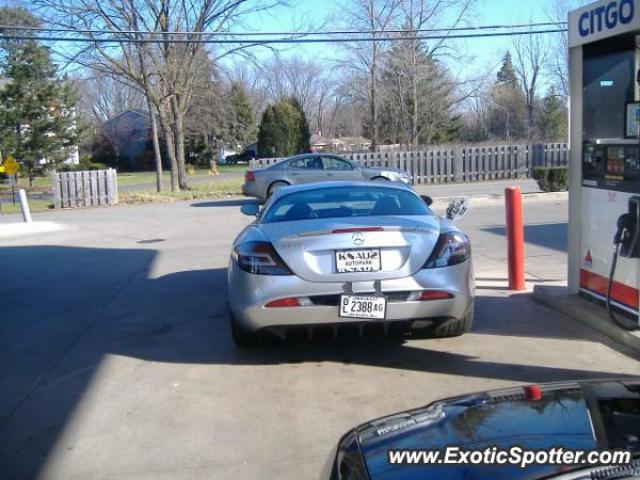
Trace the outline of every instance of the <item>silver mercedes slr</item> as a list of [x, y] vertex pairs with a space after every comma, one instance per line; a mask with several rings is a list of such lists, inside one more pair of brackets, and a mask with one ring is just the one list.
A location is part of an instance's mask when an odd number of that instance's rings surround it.
[[386, 181], [398, 181], [408, 184], [410, 183], [410, 177], [408, 173], [398, 169], [383, 167], [365, 166], [333, 154], [317, 153], [311, 153], [294, 156], [262, 169], [247, 171], [242, 189], [244, 195], [254, 197], [260, 200], [265, 200], [278, 189], [284, 186], [316, 182], [337, 180], [352, 181], [363, 180]]
[[[430, 197], [421, 197], [408, 186], [398, 182], [363, 182], [329, 182], [283, 187], [273, 194], [261, 210], [256, 204], [243, 204], [242, 212], [257, 218], [238, 235], [234, 243], [228, 270], [228, 286], [232, 336], [238, 346], [256, 345], [274, 334], [283, 339], [293, 329], [301, 329], [310, 336], [321, 330], [337, 336], [341, 328], [355, 330], [361, 334], [368, 329], [401, 331], [402, 335], [446, 337], [461, 335], [471, 329], [474, 310], [474, 282], [469, 239], [449, 218], [436, 216], [429, 207]], [[448, 210], [449, 217], [466, 208], [453, 204]]]

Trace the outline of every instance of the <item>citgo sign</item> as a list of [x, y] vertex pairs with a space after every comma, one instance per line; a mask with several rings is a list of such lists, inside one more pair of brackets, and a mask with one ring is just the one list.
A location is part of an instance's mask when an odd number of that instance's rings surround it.
[[571, 48], [612, 37], [621, 34], [640, 31], [640, 0], [602, 0], [595, 3], [573, 11], [569, 15], [569, 47]]
[[586, 37], [595, 33], [603, 32], [605, 30], [613, 30], [617, 27], [619, 23], [623, 25], [630, 24], [633, 20], [635, 13], [635, 7], [634, 0], [620, 0], [610, 2], [605, 5], [601, 5], [584, 12], [579, 16], [578, 25], [578, 31], [581, 37]]

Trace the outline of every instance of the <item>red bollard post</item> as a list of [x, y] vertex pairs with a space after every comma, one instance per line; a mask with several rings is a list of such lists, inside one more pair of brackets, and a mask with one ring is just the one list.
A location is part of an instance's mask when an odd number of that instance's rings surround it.
[[505, 198], [508, 253], [509, 289], [519, 291], [525, 290], [524, 241], [523, 219], [522, 206], [522, 194], [519, 187], [509, 187], [505, 189]]

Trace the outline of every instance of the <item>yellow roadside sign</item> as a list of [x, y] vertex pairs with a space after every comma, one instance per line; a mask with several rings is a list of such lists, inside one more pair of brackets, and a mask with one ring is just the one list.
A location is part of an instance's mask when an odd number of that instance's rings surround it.
[[12, 156], [8, 156], [5, 160], [0, 166], [0, 173], [5, 173], [9, 175], [14, 175], [19, 171], [20, 166], [15, 160]]

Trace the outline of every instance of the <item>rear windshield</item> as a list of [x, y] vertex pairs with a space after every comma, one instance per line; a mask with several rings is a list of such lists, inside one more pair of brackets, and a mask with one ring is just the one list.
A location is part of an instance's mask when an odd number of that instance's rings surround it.
[[375, 216], [389, 216], [400, 215], [415, 216], [432, 215], [431, 211], [420, 197], [409, 191], [400, 189], [377, 187], [336, 187], [305, 191], [289, 194], [276, 201], [265, 213], [261, 220], [262, 223], [269, 223], [304, 220], [323, 218], [341, 218]]

